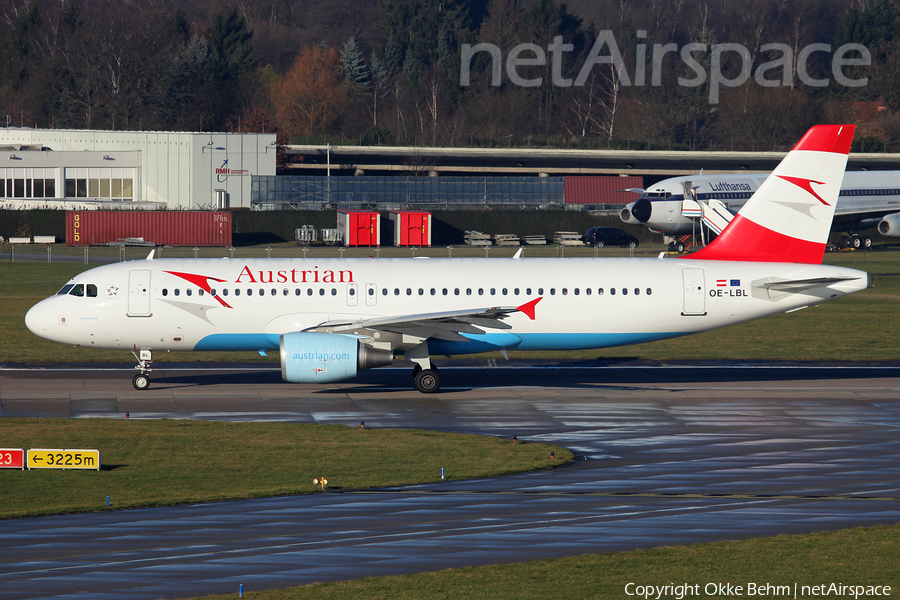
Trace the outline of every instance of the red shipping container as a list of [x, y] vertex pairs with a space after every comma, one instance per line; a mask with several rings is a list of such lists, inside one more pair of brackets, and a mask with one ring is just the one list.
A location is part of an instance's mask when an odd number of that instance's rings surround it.
[[389, 217], [393, 223], [394, 241], [395, 246], [431, 247], [431, 213], [422, 211], [391, 211]]
[[639, 176], [565, 176], [564, 181], [564, 196], [566, 204], [626, 204], [637, 200], [638, 194], [626, 191], [629, 187], [643, 189], [643, 177]]
[[230, 246], [232, 242], [232, 216], [229, 212], [191, 211], [124, 211], [69, 211], [66, 215], [66, 244], [70, 246], [84, 246], [123, 241], [127, 238], [142, 238], [146, 241], [169, 246]]
[[380, 246], [380, 217], [378, 212], [366, 211], [338, 210], [337, 215], [337, 227], [342, 233], [344, 246]]

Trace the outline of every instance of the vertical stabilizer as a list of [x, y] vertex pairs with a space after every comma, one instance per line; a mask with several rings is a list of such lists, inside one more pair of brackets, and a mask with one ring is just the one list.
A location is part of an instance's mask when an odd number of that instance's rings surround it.
[[771, 262], [821, 263], [828, 238], [855, 128], [855, 125], [820, 125], [810, 129], [782, 161], [720, 235], [706, 247], [688, 257], [692, 259]]

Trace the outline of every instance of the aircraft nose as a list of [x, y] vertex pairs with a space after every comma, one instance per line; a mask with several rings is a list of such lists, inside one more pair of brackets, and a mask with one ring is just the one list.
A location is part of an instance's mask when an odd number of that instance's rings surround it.
[[34, 334], [45, 338], [47, 334], [47, 314], [44, 306], [42, 306], [43, 302], [40, 302], [30, 309], [29, 309], [25, 316], [25, 323], [28, 329]]
[[631, 210], [633, 217], [642, 223], [646, 223], [650, 219], [652, 212], [652, 204], [649, 199], [642, 197], [633, 203]]

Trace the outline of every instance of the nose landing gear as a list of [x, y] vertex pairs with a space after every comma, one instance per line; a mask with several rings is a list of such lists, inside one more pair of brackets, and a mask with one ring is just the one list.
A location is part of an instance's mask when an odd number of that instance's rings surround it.
[[150, 383], [149, 374], [152, 370], [149, 365], [152, 361], [152, 354], [150, 350], [140, 350], [139, 358], [133, 351], [132, 353], [139, 362], [140, 363], [134, 367], [141, 372], [134, 376], [133, 381], [133, 387], [137, 390], [145, 390], [149, 388]]

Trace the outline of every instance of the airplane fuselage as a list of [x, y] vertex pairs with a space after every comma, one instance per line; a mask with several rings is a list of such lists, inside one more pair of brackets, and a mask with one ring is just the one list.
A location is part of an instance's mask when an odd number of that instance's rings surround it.
[[[539, 298], [533, 320], [520, 312], [508, 315], [508, 330], [463, 334], [467, 341], [431, 339], [432, 354], [461, 354], [503, 349], [533, 350], [599, 348], [651, 341], [708, 330], [784, 312], [864, 289], [868, 284], [867, 273], [848, 268], [808, 264], [732, 262], [631, 258], [605, 259], [430, 259], [161, 259], [120, 263], [92, 269], [72, 279], [59, 293], [35, 305], [25, 318], [29, 329], [43, 337], [72, 345], [131, 350], [279, 350], [279, 336], [288, 332], [313, 331], [324, 324], [357, 321], [387, 315], [517, 306]], [[761, 285], [776, 280], [804, 280], [831, 277], [843, 279], [802, 293], [775, 293]], [[404, 350], [403, 331], [391, 339], [391, 350]], [[347, 331], [348, 335], [369, 336], [369, 331]], [[414, 336], [414, 324], [405, 328]]]

